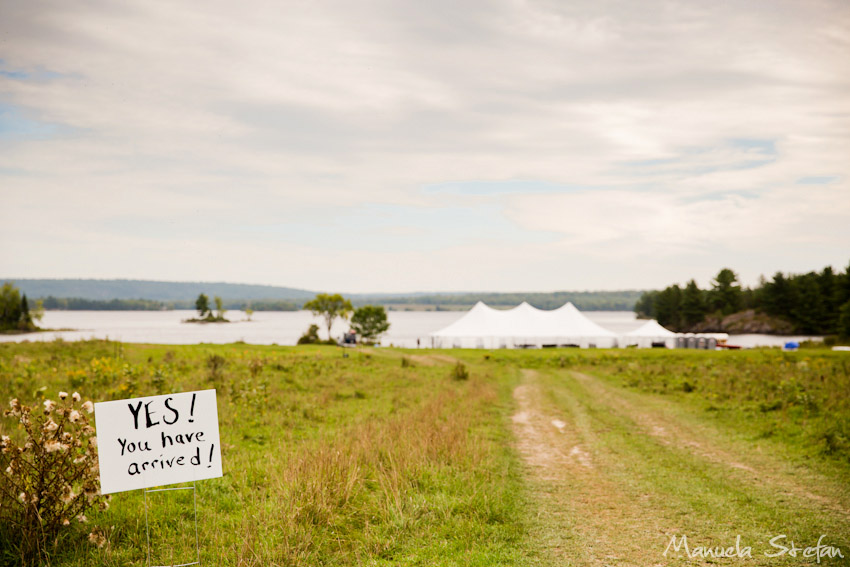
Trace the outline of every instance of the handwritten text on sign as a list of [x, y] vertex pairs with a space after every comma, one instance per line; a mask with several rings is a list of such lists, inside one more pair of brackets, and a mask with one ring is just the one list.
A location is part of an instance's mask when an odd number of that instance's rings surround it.
[[100, 470], [101, 492], [105, 494], [176, 483], [221, 477], [222, 469], [216, 399], [216, 390], [199, 391], [95, 403], [95, 412]]

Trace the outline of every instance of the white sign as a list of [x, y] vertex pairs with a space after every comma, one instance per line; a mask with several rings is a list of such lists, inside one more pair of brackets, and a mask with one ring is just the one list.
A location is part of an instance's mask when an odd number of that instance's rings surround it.
[[216, 398], [216, 390], [207, 390], [104, 402], [94, 404], [99, 458], [101, 493], [106, 494], [169, 484], [221, 477], [222, 469]]

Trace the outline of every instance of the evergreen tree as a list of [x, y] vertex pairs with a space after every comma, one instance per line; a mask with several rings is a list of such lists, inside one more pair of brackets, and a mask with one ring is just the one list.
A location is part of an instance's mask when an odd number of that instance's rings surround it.
[[796, 277], [792, 280], [793, 298], [791, 313], [791, 319], [799, 333], [816, 334], [822, 332], [821, 323], [823, 318], [824, 308], [820, 290], [817, 284], [817, 276], [814, 272]]
[[712, 289], [709, 293], [709, 302], [712, 309], [726, 315], [737, 312], [740, 309], [742, 293], [740, 286], [736, 285], [738, 280], [737, 275], [730, 269], [724, 267], [718, 274], [712, 282]]
[[775, 316], [782, 316], [789, 317], [791, 310], [791, 299], [792, 294], [789, 282], [781, 272], [777, 272], [774, 276], [772, 282], [767, 284], [762, 292], [762, 309], [769, 314]]
[[658, 294], [654, 303], [654, 311], [658, 322], [663, 326], [673, 329], [677, 329], [681, 328], [681, 289], [677, 284], [666, 288]]
[[834, 292], [835, 296], [834, 300], [835, 304], [841, 307], [848, 301], [850, 301], [850, 265], [849, 263], [845, 273], [836, 277], [836, 286]]
[[819, 326], [824, 333], [836, 333], [838, 324], [838, 315], [841, 304], [837, 302], [837, 290], [838, 278], [834, 273], [832, 267], [828, 266], [816, 277], [822, 303], [822, 310], [819, 317]]
[[655, 291], [645, 291], [636, 302], [634, 310], [638, 317], [643, 318], [657, 318], [654, 307], [655, 302], [659, 292]]
[[845, 338], [850, 338], [850, 300], [847, 300], [839, 310], [838, 327], [838, 331], [841, 336]]
[[21, 313], [20, 318], [18, 323], [19, 329], [24, 330], [28, 330], [33, 328], [33, 324], [26, 295], [27, 294], [23, 294], [21, 300]]
[[686, 286], [682, 295], [681, 316], [684, 323], [689, 326], [692, 326], [703, 321], [707, 312], [703, 291], [699, 289], [695, 281], [691, 279]]

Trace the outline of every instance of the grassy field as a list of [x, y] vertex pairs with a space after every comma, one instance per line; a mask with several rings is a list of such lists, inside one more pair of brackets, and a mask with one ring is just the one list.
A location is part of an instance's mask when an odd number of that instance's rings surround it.
[[[0, 399], [17, 397], [31, 405], [64, 389], [97, 401], [216, 387], [225, 477], [197, 483], [198, 524], [202, 563], [206, 565], [657, 565], [732, 562], [740, 559], [687, 559], [683, 550], [664, 553], [673, 536], [687, 536], [689, 546], [734, 546], [737, 536], [753, 550], [747, 565], [817, 564], [815, 557], [766, 557], [771, 537], [789, 548], [813, 546], [819, 541], [840, 548], [845, 558], [821, 558], [821, 565], [850, 563], [850, 358], [845, 353], [756, 351], [728, 352], [606, 350], [468, 351], [343, 350], [334, 347], [196, 346], [128, 345], [94, 342], [0, 345]], [[77, 526], [57, 546], [51, 565], [146, 565], [145, 498], [141, 491], [116, 494], [108, 511], [90, 514], [90, 523], [107, 531], [109, 543], [99, 550], [86, 542]], [[153, 564], [194, 561], [191, 491], [149, 497]], [[10, 420], [0, 420], [2, 434], [18, 435]], [[458, 380], [458, 361], [468, 372], [468, 379]]]

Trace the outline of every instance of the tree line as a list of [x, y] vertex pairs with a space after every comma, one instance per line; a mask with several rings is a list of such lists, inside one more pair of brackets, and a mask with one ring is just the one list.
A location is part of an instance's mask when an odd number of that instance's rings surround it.
[[[580, 310], [631, 311], [643, 292], [638, 290], [622, 291], [579, 292], [481, 293], [437, 294], [414, 296], [359, 296], [351, 299], [354, 306], [370, 305], [413, 306], [432, 306], [436, 309], [470, 307], [480, 300], [493, 307], [513, 307], [525, 301], [540, 309], [555, 309], [570, 301]], [[195, 309], [195, 300], [113, 299], [93, 299], [77, 297], [56, 297], [51, 295], [42, 299], [45, 308], [51, 310], [106, 310], [110, 311], [129, 310], [156, 310]], [[304, 301], [288, 299], [261, 299], [257, 300], [237, 299], [224, 299], [224, 308], [232, 310], [244, 310], [249, 307], [255, 311], [295, 311], [306, 308]]]
[[[157, 311], [162, 310], [187, 309], [195, 309], [195, 302], [187, 300], [183, 301], [163, 301], [144, 299], [118, 299], [102, 300], [73, 297], [69, 298], [60, 298], [49, 296], [41, 300], [45, 309], [54, 310], [70, 310], [115, 311], [132, 310], [136, 311], [147, 310]], [[224, 309], [243, 310], [250, 308], [256, 311], [297, 311], [301, 306], [292, 300], [228, 300], [224, 299]]]
[[494, 292], [480, 293], [446, 293], [403, 296], [383, 296], [365, 297], [365, 301], [394, 305], [410, 305], [470, 307], [480, 300], [493, 307], [514, 307], [524, 301], [537, 308], [547, 310], [558, 308], [571, 301], [578, 309], [586, 311], [625, 311], [632, 310], [643, 292], [639, 290], [623, 290], [621, 291], [574, 291], [498, 293]]
[[711, 316], [720, 317], [748, 310], [774, 317], [789, 324], [795, 333], [850, 336], [850, 264], [843, 273], [836, 273], [831, 266], [820, 271], [801, 274], [776, 273], [771, 280], [761, 277], [758, 285], [753, 288], [741, 287], [737, 274], [728, 268], [722, 269], [712, 281], [709, 289], [700, 289], [693, 278], [684, 287], [674, 284], [662, 290], [645, 292], [634, 306], [639, 317], [655, 318], [662, 325], [676, 331], [690, 331]]

